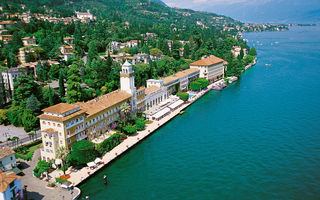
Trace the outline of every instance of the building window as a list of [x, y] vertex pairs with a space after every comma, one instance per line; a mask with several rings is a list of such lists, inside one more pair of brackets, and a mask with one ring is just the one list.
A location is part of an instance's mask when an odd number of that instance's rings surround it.
[[62, 140], [60, 140], [60, 144], [62, 144]]
[[10, 157], [12, 161], [13, 159], [12, 155], [11, 157]]
[[46, 122], [44, 121], [42, 121], [42, 124], [46, 124]]
[[53, 123], [53, 126], [55, 126], [55, 123]]
[[48, 125], [50, 125], [50, 122], [48, 122]]
[[61, 127], [61, 124], [57, 124], [57, 127]]

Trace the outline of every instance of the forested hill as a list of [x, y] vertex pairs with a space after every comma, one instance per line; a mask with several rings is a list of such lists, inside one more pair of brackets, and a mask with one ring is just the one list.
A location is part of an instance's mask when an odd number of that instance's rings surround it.
[[57, 0], [21, 0], [21, 3], [26, 5], [33, 13], [44, 13], [49, 8], [53, 9], [52, 14], [62, 17], [65, 17], [75, 15], [75, 11], [87, 11], [88, 8], [97, 18], [104, 18], [113, 21], [127, 21], [131, 24], [136, 24], [147, 27], [153, 27], [153, 25], [165, 25], [173, 27], [171, 28], [182, 29], [196, 27], [221, 30], [225, 27], [235, 27], [241, 23], [228, 17], [217, 15], [213, 13], [195, 11], [186, 9], [180, 9], [167, 7], [162, 1], [156, 0], [152, 1], [148, 0], [93, 0], [89, 1], [85, 0], [75, 0], [71, 1]]

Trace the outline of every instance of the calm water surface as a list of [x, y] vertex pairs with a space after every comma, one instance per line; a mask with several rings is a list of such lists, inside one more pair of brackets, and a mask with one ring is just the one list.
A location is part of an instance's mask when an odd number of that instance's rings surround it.
[[[286, 32], [249, 33], [245, 35], [250, 45], [256, 47], [259, 55], [259, 62], [255, 67], [248, 70], [239, 81], [221, 92], [211, 92], [187, 109], [184, 115], [179, 116], [81, 186], [82, 198], [87, 195], [92, 199], [162, 199], [166, 200], [171, 199], [320, 199], [320, 54], [320, 27], [298, 27]], [[103, 174], [108, 175], [109, 185], [103, 185]], [[267, 68], [266, 63], [271, 64]]]

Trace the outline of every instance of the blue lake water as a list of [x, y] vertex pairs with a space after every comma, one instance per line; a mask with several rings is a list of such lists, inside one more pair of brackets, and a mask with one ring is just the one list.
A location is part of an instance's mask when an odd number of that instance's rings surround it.
[[[212, 91], [206, 95], [186, 110], [184, 114], [176, 118], [86, 182], [81, 185], [82, 197], [87, 196], [91, 199], [113, 199], [117, 200], [128, 199], [245, 199], [320, 199], [320, 43], [320, 27], [297, 27], [285, 32], [249, 33], [245, 35], [251, 46], [255, 46], [259, 55], [258, 64], [244, 73], [243, 77], [237, 82], [220, 92]], [[103, 186], [103, 177], [106, 173], [110, 184]]]

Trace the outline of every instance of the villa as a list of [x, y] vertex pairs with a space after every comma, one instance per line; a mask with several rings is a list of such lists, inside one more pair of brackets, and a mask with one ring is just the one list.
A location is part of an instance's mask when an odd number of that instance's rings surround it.
[[61, 53], [60, 57], [64, 60], [66, 61], [71, 57], [73, 56], [73, 47], [68, 45], [61, 45], [59, 48]]
[[220, 79], [224, 77], [224, 66], [223, 64], [224, 60], [215, 56], [212, 55], [208, 57], [207, 58], [196, 61], [190, 64], [190, 68], [200, 69], [200, 78], [205, 78], [211, 82], [213, 82]]

